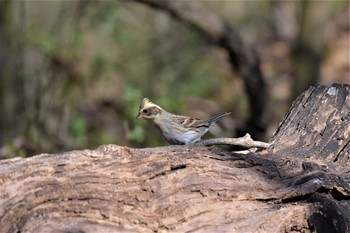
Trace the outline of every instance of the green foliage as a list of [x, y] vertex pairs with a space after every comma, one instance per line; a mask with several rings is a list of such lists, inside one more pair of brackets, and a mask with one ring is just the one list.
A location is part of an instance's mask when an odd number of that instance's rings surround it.
[[128, 118], [135, 118], [137, 114], [139, 106], [141, 102], [142, 98], [141, 90], [138, 88], [132, 85], [126, 85], [124, 88], [124, 90], [123, 97], [127, 104], [126, 109], [126, 113]]
[[136, 124], [135, 121], [142, 98], [141, 90], [132, 85], [126, 85], [124, 89], [123, 97], [125, 102], [127, 103], [126, 110], [126, 116], [132, 124], [132, 126], [131, 130], [128, 135], [128, 139], [134, 142], [138, 142], [139, 143], [143, 141], [145, 137], [145, 133], [144, 129], [140, 124]]
[[106, 58], [101, 54], [97, 54], [94, 59], [93, 62], [93, 66], [92, 64], [93, 69], [92, 69], [94, 73], [101, 73], [105, 67], [107, 63]]
[[22, 138], [18, 139], [19, 138], [12, 140], [9, 141], [1, 148], [2, 156], [6, 156], [8, 158], [22, 157], [26, 157], [27, 154], [23, 144]]
[[76, 117], [71, 123], [71, 133], [73, 137], [74, 145], [77, 147], [83, 147], [87, 145], [88, 129], [87, 123], [85, 119], [81, 117]]
[[249, 108], [248, 99], [246, 95], [242, 95], [234, 99], [234, 101], [232, 105], [235, 106], [235, 111], [238, 112], [239, 116], [240, 114], [242, 118], [245, 119], [251, 116], [248, 115], [249, 111], [248, 106]]
[[[45, 33], [44, 31], [38, 30], [38, 32], [34, 32], [37, 30], [32, 29], [32, 30], [34, 33], [33, 34], [29, 34], [29, 39], [33, 41], [40, 50], [41, 51], [45, 54], [49, 54], [53, 52], [56, 47], [55, 44], [55, 40], [54, 35], [53, 35], [49, 33]], [[31, 32], [31, 30], [29, 31]]]
[[332, 11], [333, 14], [338, 12], [345, 8], [345, 7], [349, 7], [349, 1], [347, 0], [334, 0], [329, 2], [332, 4], [330, 4]]
[[[98, 131], [91, 134], [95, 137], [96, 141], [94, 147], [95, 147], [102, 144], [115, 144], [116, 142], [116, 135], [103, 131]], [[87, 145], [87, 146], [91, 147], [92, 146], [91, 144]]]
[[131, 131], [129, 135], [129, 138], [128, 139], [133, 141], [135, 142], [142, 143], [145, 139], [145, 132], [144, 127], [143, 127], [140, 125], [135, 125]]

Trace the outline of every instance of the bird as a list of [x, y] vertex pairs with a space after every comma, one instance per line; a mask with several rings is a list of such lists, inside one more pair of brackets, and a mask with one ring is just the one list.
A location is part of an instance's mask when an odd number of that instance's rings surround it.
[[224, 117], [228, 116], [232, 112], [228, 112], [221, 114], [216, 115], [206, 120], [202, 120], [197, 118], [194, 118], [187, 116], [178, 115], [168, 112], [158, 105], [154, 103], [147, 98], [143, 98], [136, 119], [142, 119], [151, 120], [157, 127], [160, 131], [163, 137], [168, 142], [173, 145], [186, 145], [193, 144], [197, 142], [201, 141], [201, 137], [205, 134], [214, 123]]

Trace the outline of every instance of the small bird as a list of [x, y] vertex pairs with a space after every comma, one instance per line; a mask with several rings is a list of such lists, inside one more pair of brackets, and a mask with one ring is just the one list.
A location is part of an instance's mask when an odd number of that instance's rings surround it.
[[201, 120], [196, 118], [192, 118], [187, 116], [176, 115], [168, 112], [159, 106], [150, 101], [148, 98], [144, 98], [140, 106], [138, 115], [137, 115], [136, 119], [142, 119], [152, 120], [155, 125], [160, 129], [162, 135], [170, 144], [177, 145], [182, 145], [193, 144], [201, 140], [201, 138], [209, 129], [212, 124], [222, 118], [230, 114], [230, 112], [225, 113], [217, 115], [207, 120]]

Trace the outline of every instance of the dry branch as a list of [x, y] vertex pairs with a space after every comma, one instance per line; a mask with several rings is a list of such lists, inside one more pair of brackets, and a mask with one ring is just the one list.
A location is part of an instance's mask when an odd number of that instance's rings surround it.
[[222, 145], [229, 145], [240, 146], [248, 148], [256, 147], [257, 148], [268, 148], [271, 144], [263, 142], [258, 141], [254, 141], [249, 134], [247, 134], [243, 137], [237, 138], [213, 138], [205, 140], [195, 143], [195, 145], [200, 146]]

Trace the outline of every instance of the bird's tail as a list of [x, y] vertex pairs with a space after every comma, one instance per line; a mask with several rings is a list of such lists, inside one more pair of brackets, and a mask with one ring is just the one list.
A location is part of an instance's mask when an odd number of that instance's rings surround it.
[[215, 116], [214, 116], [207, 120], [208, 123], [211, 124], [226, 116], [229, 116], [227, 115], [231, 114], [231, 112], [226, 112], [228, 113], [219, 114]]

